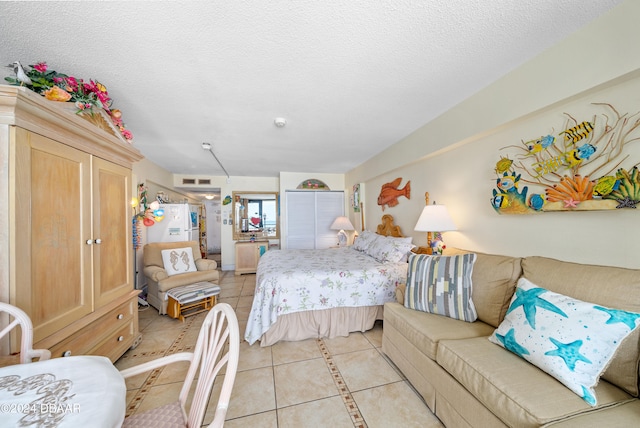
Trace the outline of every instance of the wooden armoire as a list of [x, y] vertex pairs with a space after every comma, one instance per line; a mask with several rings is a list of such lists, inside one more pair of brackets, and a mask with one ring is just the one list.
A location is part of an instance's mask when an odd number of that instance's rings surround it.
[[[138, 291], [133, 286], [132, 208], [130, 204], [132, 191], [131, 168], [133, 163], [143, 157], [131, 144], [123, 141], [102, 115], [82, 117], [74, 113], [73, 104], [53, 102], [25, 88], [0, 84], [0, 300], [22, 308], [30, 317], [34, 326], [34, 348], [45, 348], [51, 350], [52, 358], [73, 355], [104, 355], [114, 361], [139, 340], [137, 302]], [[3, 355], [19, 350], [18, 336], [0, 344]]]

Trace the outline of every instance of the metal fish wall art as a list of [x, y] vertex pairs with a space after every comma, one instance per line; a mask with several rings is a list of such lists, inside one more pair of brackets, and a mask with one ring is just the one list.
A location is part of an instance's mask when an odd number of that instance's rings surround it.
[[399, 189], [400, 183], [402, 182], [402, 178], [400, 177], [393, 181], [382, 185], [380, 193], [377, 200], [377, 204], [381, 206], [383, 211], [385, 210], [385, 206], [392, 207], [396, 207], [399, 203], [398, 198], [401, 196], [407, 197], [405, 198], [410, 199], [410, 181], [407, 181], [407, 184], [401, 189]]

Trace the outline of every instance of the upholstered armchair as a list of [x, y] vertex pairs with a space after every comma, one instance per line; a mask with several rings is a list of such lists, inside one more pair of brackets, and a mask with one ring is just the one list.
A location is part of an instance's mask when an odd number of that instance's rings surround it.
[[[166, 292], [172, 288], [206, 281], [218, 284], [219, 274], [216, 260], [202, 259], [198, 243], [194, 241], [183, 241], [181, 242], [173, 242], [151, 243], [144, 246], [143, 251], [143, 273], [148, 279], [147, 300], [149, 304], [157, 309], [160, 314], [166, 314], [168, 302]], [[167, 272], [163, 259], [162, 250], [180, 249], [181, 248], [191, 248], [196, 270], [187, 272], [170, 275], [171, 269]]]

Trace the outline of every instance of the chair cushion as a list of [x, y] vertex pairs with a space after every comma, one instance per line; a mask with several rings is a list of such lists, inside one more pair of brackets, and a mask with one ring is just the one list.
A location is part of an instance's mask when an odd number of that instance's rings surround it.
[[160, 428], [182, 428], [186, 427], [186, 419], [178, 400], [174, 402], [164, 405], [139, 414], [135, 414], [126, 418], [125, 419], [122, 425], [123, 428]]
[[183, 286], [173, 288], [167, 291], [167, 295], [177, 301], [178, 303], [183, 304], [190, 303], [195, 301], [204, 299], [211, 296], [218, 295], [220, 292], [220, 286], [207, 282], [199, 282], [194, 284]]
[[158, 281], [158, 290], [161, 292], [165, 292], [175, 287], [193, 284], [199, 282], [214, 282], [219, 280], [219, 272], [216, 270], [209, 270], [205, 271], [190, 272], [179, 275], [175, 275]]
[[191, 247], [196, 265], [201, 258], [199, 243], [195, 241], [181, 241], [179, 242], [157, 242], [146, 244], [143, 248], [143, 266], [153, 266], [164, 267], [161, 251], [163, 250], [177, 248]]

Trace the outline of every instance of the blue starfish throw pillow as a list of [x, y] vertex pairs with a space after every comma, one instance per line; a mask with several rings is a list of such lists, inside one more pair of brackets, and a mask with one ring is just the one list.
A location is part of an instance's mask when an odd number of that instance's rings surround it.
[[574, 299], [539, 287], [522, 277], [518, 282], [517, 287], [504, 320], [489, 338], [491, 342], [499, 345], [521, 357], [553, 376], [593, 407], [597, 404], [594, 389], [621, 342], [636, 328], [640, 325], [640, 314], [608, 308]]

